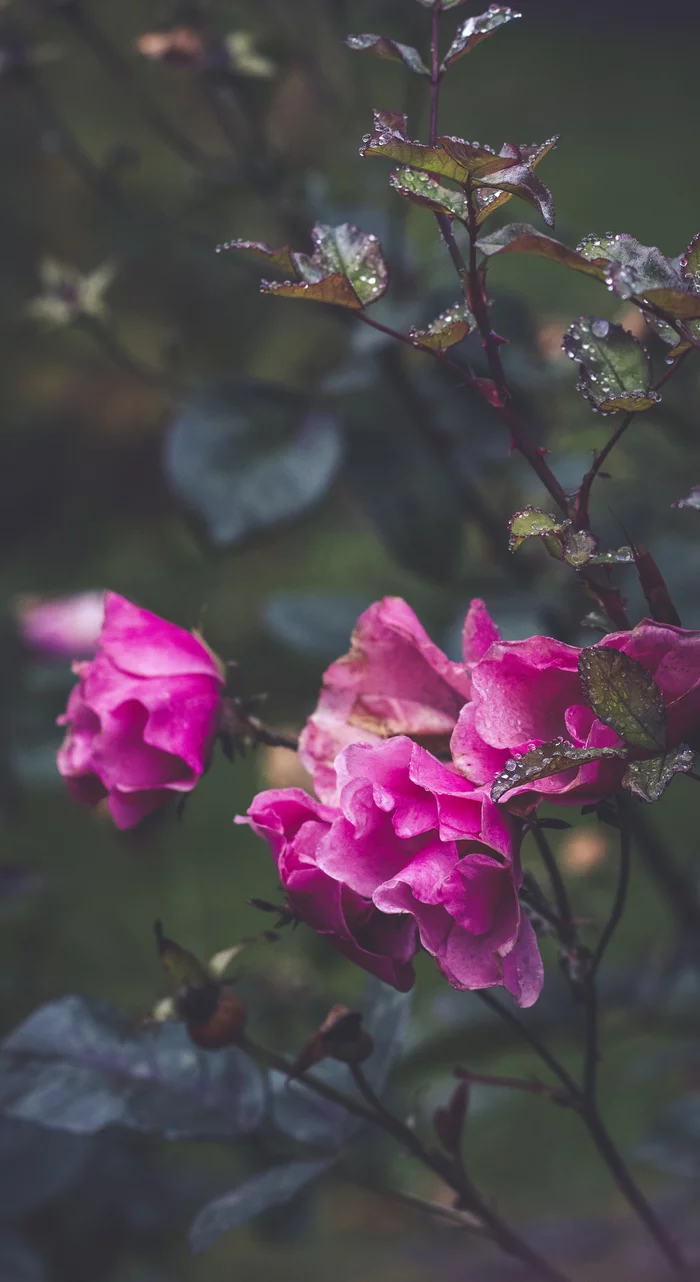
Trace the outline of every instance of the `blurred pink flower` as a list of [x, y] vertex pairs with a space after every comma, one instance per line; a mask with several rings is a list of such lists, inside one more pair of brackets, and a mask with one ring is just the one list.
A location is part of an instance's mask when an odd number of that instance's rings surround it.
[[75, 799], [90, 806], [105, 797], [116, 826], [129, 829], [173, 795], [192, 790], [204, 770], [214, 737], [224, 681], [217, 659], [196, 636], [108, 591], [105, 595], [105, 615], [96, 658], [73, 666], [80, 680], [69, 697], [67, 709], [58, 722], [67, 726], [67, 734], [58, 755], [58, 767]]
[[343, 882], [322, 872], [317, 863], [318, 846], [332, 831], [337, 812], [311, 798], [299, 787], [262, 792], [254, 800], [248, 812], [249, 820], [239, 816], [237, 822], [249, 822], [256, 833], [268, 841], [277, 864], [280, 878], [290, 907], [297, 917], [322, 935], [349, 960], [401, 991], [408, 991], [415, 981], [411, 960], [417, 948], [415, 923], [407, 916], [399, 918], [384, 914], [376, 908], [369, 897], [358, 894]]
[[369, 607], [360, 617], [355, 628], [349, 653], [332, 664], [326, 672], [318, 705], [300, 738], [300, 759], [312, 775], [317, 794], [327, 804], [336, 804], [338, 795], [334, 767], [336, 756], [351, 743], [361, 742], [376, 744], [391, 736], [407, 734], [440, 754], [448, 751], [449, 739], [461, 709], [471, 694], [471, 669], [499, 635], [482, 601], [476, 600], [471, 604], [463, 630], [464, 663], [451, 662], [430, 639], [411, 608], [400, 598], [385, 598]]
[[[389, 958], [391, 967], [406, 960], [408, 922], [416, 925], [422, 946], [435, 957], [445, 977], [456, 989], [471, 990], [497, 985], [507, 988], [521, 1006], [531, 1006], [541, 991], [543, 970], [533, 929], [520, 910], [518, 896], [521, 874], [515, 850], [513, 822], [490, 798], [407, 737], [399, 735], [385, 742], [352, 744], [337, 759], [339, 808], [323, 806], [296, 789], [260, 794], [249, 811], [253, 827], [270, 842], [293, 906], [298, 902], [297, 884], [303, 884], [306, 897], [297, 911], [313, 928], [330, 935], [341, 951], [368, 970], [381, 974], [375, 957], [359, 956], [358, 947]], [[369, 916], [350, 926], [350, 917], [361, 905]], [[300, 806], [313, 821], [300, 819]]]
[[[495, 642], [472, 672], [472, 701], [463, 708], [452, 739], [452, 757], [458, 769], [478, 784], [490, 784], [511, 756], [560, 737], [578, 747], [615, 747], [623, 743], [616, 732], [599, 720], [587, 703], [578, 674], [579, 649], [547, 637], [537, 636], [521, 641]], [[700, 745], [700, 633], [645, 619], [632, 630], [607, 635], [597, 645], [621, 650], [646, 668], [659, 686], [667, 709], [669, 748], [688, 742], [692, 748]], [[596, 801], [619, 790], [626, 765], [624, 760], [609, 758], [520, 786], [508, 794], [510, 799], [521, 793], [530, 804], [545, 796], [560, 803], [579, 804]]]
[[14, 605], [14, 613], [20, 635], [27, 645], [47, 658], [70, 659], [92, 657], [96, 651], [104, 616], [104, 592], [96, 590], [52, 598], [28, 595], [18, 598]]

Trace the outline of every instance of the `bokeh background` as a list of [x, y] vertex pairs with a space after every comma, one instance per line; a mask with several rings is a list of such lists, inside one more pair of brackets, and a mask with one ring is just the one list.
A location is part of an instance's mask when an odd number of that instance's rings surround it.
[[[539, 546], [509, 558], [505, 522], [514, 509], [547, 498], [514, 454], [496, 418], [426, 357], [394, 346], [338, 311], [260, 296], [258, 266], [214, 247], [235, 236], [306, 248], [312, 221], [351, 222], [380, 236], [392, 271], [392, 287], [371, 315], [399, 329], [428, 321], [458, 296], [431, 214], [403, 203], [388, 185], [388, 165], [357, 155], [374, 107], [407, 111], [415, 132], [426, 127], [425, 84], [402, 68], [344, 48], [346, 32], [379, 31], [424, 48], [429, 15], [412, 0], [222, 0], [176, 7], [142, 0], [16, 0], [0, 13], [0, 298], [1, 758], [0, 993], [4, 1032], [44, 1001], [73, 991], [114, 1003], [137, 1018], [163, 990], [151, 936], [153, 918], [203, 957], [268, 925], [246, 900], [277, 893], [267, 848], [232, 821], [260, 787], [302, 782], [294, 755], [280, 748], [214, 764], [179, 820], [168, 812], [126, 835], [70, 802], [54, 770], [58, 716], [72, 682], [68, 665], [43, 660], [22, 644], [15, 621], [18, 597], [108, 587], [204, 635], [225, 659], [235, 660], [242, 694], [267, 693], [266, 719], [293, 730], [312, 708], [323, 667], [345, 650], [356, 614], [383, 594], [402, 594], [451, 653], [470, 597], [483, 596], [507, 638], [544, 630], [579, 643], [595, 639], [578, 625], [591, 603]], [[235, 1146], [173, 1143], [112, 1129], [96, 1138], [48, 1193], [15, 1197], [21, 1178], [6, 1152], [0, 1166], [2, 1282], [198, 1282], [349, 1279], [508, 1278], [522, 1275], [482, 1254], [461, 1233], [426, 1222], [370, 1190], [385, 1181], [439, 1199], [445, 1195], [383, 1140], [364, 1135], [334, 1175], [192, 1259], [184, 1228], [200, 1204], [271, 1162], [275, 1146], [259, 1135]], [[563, 136], [541, 171], [557, 200], [559, 237], [572, 245], [586, 232], [625, 231], [677, 255], [700, 227], [696, 7], [522, 0], [523, 15], [454, 68], [443, 89], [441, 129], [494, 144]], [[673, 911], [661, 890], [655, 838], [641, 839], [628, 915], [611, 950], [605, 989], [603, 1099], [612, 1130], [665, 1215], [692, 1233], [700, 1174], [700, 1060], [696, 784], [680, 778], [652, 818], [683, 872]], [[577, 1278], [662, 1277], [652, 1248], [638, 1238], [576, 1119], [549, 1102], [475, 1088], [467, 1139], [468, 1164], [481, 1186]], [[511, 340], [504, 358], [525, 415], [562, 482], [573, 488], [610, 429], [574, 391], [575, 371], [558, 350], [563, 330], [582, 312], [636, 322], [601, 286], [548, 263], [514, 256], [492, 264], [495, 327]], [[689, 361], [654, 410], [627, 432], [594, 496], [594, 524], [608, 548], [626, 542], [621, 525], [652, 548], [686, 626], [700, 626], [698, 512], [670, 506], [700, 480], [697, 362]], [[421, 966], [409, 1041], [394, 1078], [394, 1099], [422, 1123], [448, 1091], [452, 1066], [529, 1075], [537, 1066], [473, 998], [451, 992], [426, 960]], [[296, 1050], [333, 1001], [356, 997], [363, 977], [304, 929], [243, 954], [240, 983], [256, 1033], [281, 1050]], [[614, 833], [576, 815], [557, 847], [582, 919], [603, 917], [614, 880]], [[578, 1024], [547, 940], [548, 985], [531, 1018], [575, 1067]], [[138, 39], [181, 25], [199, 34], [213, 52], [204, 68], [143, 57]], [[630, 567], [618, 571], [635, 619], [643, 612]], [[98, 304], [88, 278], [106, 264], [106, 287]], [[532, 215], [515, 201], [502, 211], [502, 222]], [[467, 338], [464, 355], [480, 367], [479, 341]], [[667, 349], [649, 339], [658, 373]]]

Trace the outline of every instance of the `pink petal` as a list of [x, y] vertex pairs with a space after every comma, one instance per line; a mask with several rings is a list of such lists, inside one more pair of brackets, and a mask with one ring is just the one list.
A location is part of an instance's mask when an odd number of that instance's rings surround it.
[[122, 672], [141, 677], [157, 677], [195, 674], [212, 678], [223, 687], [224, 679], [217, 663], [208, 649], [191, 633], [130, 602], [111, 591], [105, 595], [105, 621], [100, 640], [100, 648]]

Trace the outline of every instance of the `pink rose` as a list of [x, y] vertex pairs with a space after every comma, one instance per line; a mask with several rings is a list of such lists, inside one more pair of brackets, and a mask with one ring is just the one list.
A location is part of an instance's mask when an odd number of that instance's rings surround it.
[[[301, 865], [307, 864], [307, 897], [299, 914], [318, 930], [342, 940], [337, 905], [352, 895], [352, 903], [379, 910], [374, 922], [372, 952], [386, 951], [393, 960], [406, 923], [415, 922], [422, 945], [434, 956], [447, 979], [456, 989], [469, 990], [498, 985], [506, 987], [523, 1007], [535, 1002], [544, 978], [536, 940], [530, 922], [521, 914], [518, 895], [521, 873], [513, 848], [513, 822], [479, 790], [403, 735], [378, 744], [358, 743], [346, 748], [338, 759], [339, 808], [324, 807], [294, 789], [260, 796], [250, 810], [252, 825], [269, 840], [279, 861], [283, 884], [291, 887]], [[283, 806], [296, 810], [302, 803], [313, 820], [296, 828], [293, 851], [260, 820], [271, 796], [281, 832], [288, 833], [290, 821], [279, 819]], [[347, 938], [343, 951], [367, 969], [380, 970], [349, 950]], [[397, 917], [393, 931], [386, 923]]]
[[[472, 700], [462, 711], [452, 739], [452, 756], [458, 769], [479, 784], [490, 784], [510, 756], [559, 737], [578, 747], [616, 747], [623, 742], [615, 732], [599, 720], [588, 705], [577, 673], [580, 649], [546, 637], [534, 637], [524, 641], [495, 642], [472, 672]], [[608, 635], [596, 644], [601, 647], [613, 647], [641, 663], [650, 673], [661, 690], [667, 710], [669, 747], [685, 743], [700, 747], [700, 633], [645, 619], [632, 630]], [[540, 794], [564, 804], [579, 804], [596, 801], [619, 790], [626, 766], [623, 760], [610, 758], [524, 785], [508, 794], [508, 799], [523, 793], [526, 803], [539, 801]]]
[[499, 635], [482, 601], [473, 601], [464, 625], [463, 641], [464, 663], [451, 662], [430, 639], [410, 607], [401, 598], [385, 598], [360, 615], [348, 654], [327, 668], [319, 703], [300, 737], [300, 759], [312, 775], [317, 795], [330, 805], [338, 802], [334, 765], [337, 755], [352, 742], [376, 743], [393, 735], [407, 734], [439, 753], [448, 752], [449, 738], [471, 690], [470, 670]]
[[109, 809], [118, 828], [130, 828], [174, 794], [190, 792], [203, 772], [214, 738], [224, 679], [215, 657], [196, 636], [108, 591], [105, 595], [104, 622], [95, 659], [73, 666], [80, 681], [70, 694], [66, 712], [58, 721], [69, 728], [58, 756], [58, 767], [75, 799], [90, 806], [107, 796]]
[[104, 619], [104, 593], [100, 591], [89, 591], [81, 593], [53, 598], [25, 596], [16, 600], [14, 610], [19, 632], [26, 644], [49, 659], [71, 659], [92, 657], [96, 650]]
[[[370, 898], [358, 894], [341, 881], [329, 876], [318, 867], [316, 856], [320, 843], [331, 831], [337, 812], [311, 798], [298, 787], [265, 791], [255, 798], [249, 810], [249, 821], [255, 832], [268, 841], [278, 866], [280, 878], [290, 907], [297, 917], [322, 935], [348, 959], [401, 991], [408, 991], [415, 981], [411, 960], [416, 950], [416, 928], [411, 918], [385, 915], [375, 907]], [[247, 822], [242, 816], [236, 822]]]

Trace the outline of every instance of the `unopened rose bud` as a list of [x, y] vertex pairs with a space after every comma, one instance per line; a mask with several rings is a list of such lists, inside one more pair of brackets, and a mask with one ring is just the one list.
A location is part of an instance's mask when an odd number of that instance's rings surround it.
[[309, 1068], [327, 1058], [332, 1058], [351, 1065], [363, 1063], [371, 1054], [374, 1046], [373, 1039], [362, 1027], [362, 1015], [343, 1005], [339, 1004], [332, 1007], [326, 1018], [302, 1049], [294, 1064], [292, 1075], [298, 1076]]

